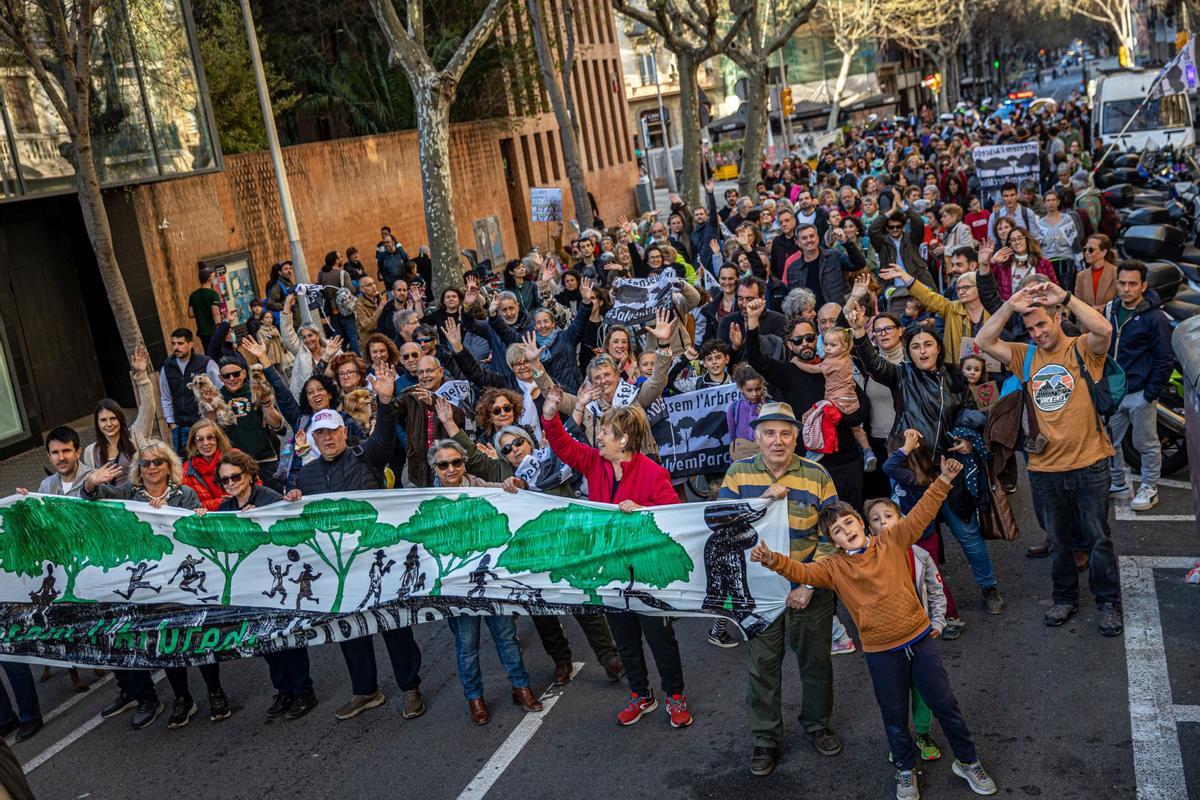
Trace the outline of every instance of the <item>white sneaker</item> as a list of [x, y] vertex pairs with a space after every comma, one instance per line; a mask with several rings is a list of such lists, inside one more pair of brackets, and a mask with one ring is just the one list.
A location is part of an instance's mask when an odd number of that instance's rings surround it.
[[833, 641], [831, 647], [831, 655], [846, 654], [852, 654], [856, 652], [856, 646], [853, 640], [846, 636], [845, 638]]
[[1159, 501], [1157, 490], [1155, 487], [1144, 483], [1140, 485], [1135, 497], [1130, 504], [1130, 508], [1135, 511], [1145, 511], [1150, 509], [1157, 505]]
[[909, 770], [898, 770], [896, 773], [896, 800], [919, 800], [920, 796], [917, 781], [917, 777], [915, 771]]
[[1126, 500], [1133, 496], [1132, 490], [1128, 482], [1120, 485], [1110, 482], [1109, 494], [1112, 499]]
[[954, 774], [964, 779], [968, 784], [973, 792], [980, 795], [994, 795], [997, 791], [997, 787], [994, 781], [984, 769], [978, 760], [970, 764], [966, 764], [956, 759], [951, 766]]

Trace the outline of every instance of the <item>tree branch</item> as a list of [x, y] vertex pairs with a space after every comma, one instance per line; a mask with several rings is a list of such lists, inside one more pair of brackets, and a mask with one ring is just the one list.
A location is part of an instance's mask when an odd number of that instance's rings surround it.
[[433, 73], [434, 69], [425, 50], [415, 42], [400, 19], [391, 0], [369, 0], [384, 36], [388, 43], [391, 57], [400, 63], [410, 82], [415, 85], [420, 77]]
[[500, 12], [510, 0], [492, 0], [482, 13], [479, 20], [471, 31], [461, 43], [453, 56], [442, 72], [457, 82], [473, 58], [475, 54], [491, 35], [498, 21]]

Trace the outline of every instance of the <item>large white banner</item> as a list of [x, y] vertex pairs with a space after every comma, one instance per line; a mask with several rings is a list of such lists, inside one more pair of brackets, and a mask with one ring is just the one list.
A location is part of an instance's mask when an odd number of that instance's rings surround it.
[[196, 513], [135, 503], [89, 501], [38, 494], [0, 500], [0, 657], [24, 660], [136, 668], [186, 665], [343, 640], [458, 614], [559, 614], [609, 611], [726, 616], [752, 637], [782, 612], [789, 584], [773, 572], [748, 568], [747, 552], [761, 535], [774, 551], [788, 552], [786, 504], [759, 501], [672, 505], [625, 514], [612, 506], [528, 492], [510, 494], [497, 489], [410, 489], [317, 497], [238, 513]]

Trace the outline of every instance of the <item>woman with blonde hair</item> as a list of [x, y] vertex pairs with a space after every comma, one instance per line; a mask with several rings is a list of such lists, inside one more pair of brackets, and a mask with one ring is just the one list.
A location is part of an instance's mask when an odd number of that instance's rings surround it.
[[215, 421], [206, 418], [202, 418], [190, 428], [186, 442], [186, 452], [189, 458], [182, 466], [182, 485], [191, 488], [196, 494], [202, 506], [209, 511], [216, 511], [224, 498], [225, 494], [217, 478], [217, 466], [222, 454], [231, 450], [231, 445], [225, 433]]

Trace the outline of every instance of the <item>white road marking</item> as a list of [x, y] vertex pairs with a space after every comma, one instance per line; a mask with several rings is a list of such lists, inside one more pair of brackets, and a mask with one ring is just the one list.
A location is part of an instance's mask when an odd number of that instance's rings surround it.
[[1120, 568], [1129, 700], [1137, 796], [1137, 800], [1177, 800], [1188, 795], [1176, 725], [1177, 719], [1172, 699], [1153, 569], [1188, 569], [1194, 564], [1192, 559], [1179, 557], [1120, 556]]
[[1190, 482], [1171, 479], [1160, 478], [1157, 485], [1160, 487], [1165, 486], [1171, 488], [1190, 490], [1191, 486]]
[[1128, 504], [1118, 503], [1115, 507], [1115, 520], [1130, 522], [1196, 522], [1195, 515], [1182, 514], [1178, 515], [1167, 514], [1161, 515], [1133, 511]]
[[[104, 722], [104, 718], [97, 713], [57, 742], [31, 759], [23, 765], [24, 774], [28, 774]], [[46, 722], [64, 712], [85, 697], [91, 696], [92, 692], [78, 695], [66, 701], [45, 718]], [[165, 672], [159, 670], [151, 677], [156, 685], [165, 678]], [[111, 672], [108, 676], [94, 684], [93, 688], [98, 687], [111, 680]]]
[[[527, 713], [479, 772], [458, 797], [458, 800], [481, 800], [528, 743], [541, 726], [545, 718], [563, 694], [567, 687], [552, 686], [539, 697], [544, 706], [543, 711], [536, 713]], [[572, 679], [583, 666], [583, 662], [572, 662]]]
[[106, 675], [99, 680], [91, 684], [88, 692], [76, 693], [43, 717], [43, 723], [47, 724], [54, 719], [60, 716], [83, 700], [94, 694], [95, 690], [113, 681], [113, 673], [110, 669]]

